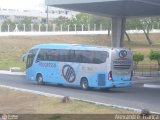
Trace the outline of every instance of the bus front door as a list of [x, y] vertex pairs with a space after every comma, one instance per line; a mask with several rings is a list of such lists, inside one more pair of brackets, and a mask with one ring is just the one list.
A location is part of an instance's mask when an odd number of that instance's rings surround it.
[[26, 67], [26, 76], [27, 80], [33, 80], [33, 73], [34, 75], [33, 71], [33, 67], [32, 67], [34, 59], [34, 55], [30, 54], [29, 54], [27, 58]]

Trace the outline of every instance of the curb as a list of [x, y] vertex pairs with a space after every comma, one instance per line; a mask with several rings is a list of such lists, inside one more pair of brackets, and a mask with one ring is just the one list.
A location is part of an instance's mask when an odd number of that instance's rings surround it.
[[21, 72], [21, 68], [19, 67], [11, 67], [10, 70], [10, 72]]
[[[136, 79], [147, 80], [145, 79], [149, 80], [147, 79], [152, 79], [156, 77], [152, 77], [140, 76], [134, 76], [135, 81]], [[156, 79], [158, 77], [157, 75]]]
[[156, 83], [160, 83], [160, 80], [135, 80], [137, 81], [132, 81], [133, 84], [149, 84]]

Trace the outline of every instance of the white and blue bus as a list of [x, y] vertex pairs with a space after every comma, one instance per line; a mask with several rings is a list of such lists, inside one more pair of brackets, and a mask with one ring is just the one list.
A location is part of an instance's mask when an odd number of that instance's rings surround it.
[[131, 86], [132, 82], [132, 72], [133, 62], [132, 58], [133, 58], [131, 50], [126, 48], [110, 48], [99, 46], [95, 46], [76, 44], [41, 44], [35, 46], [29, 50], [27, 54], [26, 71], [26, 79], [29, 80], [35, 81], [39, 84], [48, 83], [59, 84], [69, 86], [79, 86], [83, 89], [88, 89], [89, 87], [102, 88], [125, 87]]

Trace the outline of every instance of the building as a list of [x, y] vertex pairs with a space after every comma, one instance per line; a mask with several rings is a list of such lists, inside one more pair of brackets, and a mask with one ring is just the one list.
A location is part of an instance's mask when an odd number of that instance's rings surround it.
[[[0, 23], [1, 23], [6, 20], [9, 19], [13, 21], [21, 20], [25, 18], [29, 18], [34, 22], [39, 22], [46, 21], [47, 17], [47, 10], [43, 11], [33, 10], [23, 10], [19, 11], [21, 10], [11, 9], [6, 9], [0, 8]], [[69, 10], [60, 9], [58, 8], [48, 7], [48, 20], [52, 20], [56, 18], [63, 17], [70, 19], [76, 15], [77, 13], [78, 12], [74, 12]]]

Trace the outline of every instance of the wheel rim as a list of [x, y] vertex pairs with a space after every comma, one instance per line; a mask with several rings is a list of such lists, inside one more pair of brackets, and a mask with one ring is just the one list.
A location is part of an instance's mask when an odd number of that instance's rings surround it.
[[37, 80], [40, 85], [43, 81], [42, 77], [40, 75]]
[[88, 82], [86, 80], [82, 82], [82, 85], [83, 89], [87, 89], [88, 87]]

